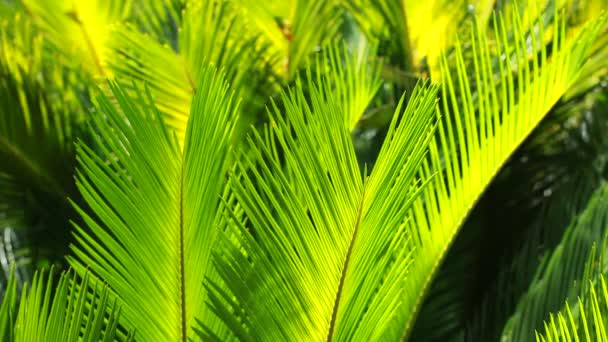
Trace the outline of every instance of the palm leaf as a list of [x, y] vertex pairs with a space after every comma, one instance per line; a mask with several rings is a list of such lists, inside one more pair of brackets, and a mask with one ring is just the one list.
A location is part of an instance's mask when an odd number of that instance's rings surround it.
[[121, 22], [127, 18], [130, 12], [131, 0], [96, 1], [48, 0], [22, 0], [23, 5], [38, 25], [45, 33], [47, 38], [57, 49], [66, 54], [66, 61], [72, 61], [84, 67], [93, 77], [109, 77], [107, 68], [108, 52], [105, 44], [108, 33], [109, 25]]
[[[74, 153], [73, 140], [80, 135], [79, 129], [84, 118], [79, 75], [79, 70], [67, 70], [63, 66], [47, 62], [57, 55], [45, 52], [43, 37], [30, 20], [18, 14], [1, 22], [0, 37], [0, 161], [0, 228], [6, 240], [3, 246], [11, 258], [18, 256], [20, 266], [24, 266], [22, 261], [48, 263], [61, 263], [67, 248], [68, 230], [68, 217], [73, 213], [66, 196], [78, 197], [73, 180]], [[18, 275], [25, 275], [24, 269], [17, 269]], [[19, 250], [10, 249], [20, 245]]]
[[[499, 339], [506, 321], [514, 312], [520, 296], [526, 292], [544, 255], [549, 254], [561, 240], [565, 230], [571, 222], [586, 206], [593, 192], [601, 185], [606, 163], [608, 116], [606, 99], [602, 99], [601, 84], [598, 80], [594, 87], [585, 93], [572, 97], [564, 96], [505, 166], [468, 217], [449, 252], [429, 293], [416, 324], [420, 333], [439, 333], [442, 321], [435, 317], [445, 317], [448, 326], [460, 321], [460, 327], [470, 341], [490, 341]], [[436, 283], [449, 275], [441, 288], [450, 290], [440, 292]], [[466, 267], [477, 272], [462, 272], [460, 265], [468, 259]], [[583, 71], [575, 86], [588, 81]], [[421, 336], [414, 327], [411, 337]], [[459, 308], [461, 312], [447, 311], [450, 307]], [[452, 296], [453, 303], [440, 302]], [[431, 307], [445, 310], [441, 312], [427, 310]], [[463, 246], [463, 238], [470, 242]]]
[[30, 287], [24, 290], [17, 305], [16, 277], [12, 277], [9, 281], [9, 291], [5, 294], [0, 311], [0, 339], [15, 341], [99, 341], [132, 340], [132, 336], [118, 331], [117, 326], [120, 310], [114, 301], [110, 300], [110, 293], [106, 286], [94, 285], [87, 274], [81, 279], [77, 279], [72, 272], [62, 273], [57, 283], [53, 279], [53, 269], [47, 274], [43, 271], [37, 272], [34, 276]]
[[196, 86], [208, 63], [225, 70], [227, 79], [238, 96], [245, 99], [244, 109], [249, 118], [259, 110], [261, 101], [257, 98], [266, 83], [256, 75], [264, 70], [264, 64], [253, 38], [247, 39], [247, 29], [227, 2], [219, 2], [207, 0], [189, 2], [182, 14], [177, 37], [177, 53], [167, 45], [162, 45], [133, 26], [122, 26], [115, 29], [107, 43], [111, 56], [109, 64], [118, 80], [137, 80], [145, 82], [149, 87], [157, 107], [165, 116], [165, 123], [177, 132], [182, 143], [185, 135], [192, 99], [197, 90]]
[[17, 278], [14, 274], [14, 269], [12, 266], [11, 268], [6, 286], [2, 294], [2, 302], [0, 306], [0, 339], [4, 340], [12, 340], [13, 333], [12, 329], [16, 318], [17, 294]]
[[368, 2], [357, 0], [345, 0], [341, 3], [355, 19], [361, 30], [368, 40], [375, 41], [387, 41], [389, 45], [389, 54], [399, 56], [398, 63], [402, 70], [411, 71], [415, 69], [415, 63], [413, 59], [413, 50], [410, 38], [408, 21], [409, 13], [406, 17], [406, 8], [405, 1], [397, 0], [381, 0]]
[[541, 329], [543, 320], [547, 317], [547, 313], [556, 311], [562, 308], [565, 299], [571, 296], [572, 291], [581, 291], [572, 285], [584, 276], [585, 268], [595, 242], [601, 241], [606, 233], [608, 225], [608, 213], [607, 188], [603, 185], [594, 195], [581, 215], [570, 226], [566, 231], [560, 243], [549, 257], [537, 271], [535, 276], [527, 291], [520, 299], [515, 312], [510, 318], [503, 331], [502, 340], [507, 341], [520, 341], [533, 340], [535, 330]]
[[[557, 248], [564, 249], [565, 242], [564, 232], [568, 229], [588, 230], [603, 228], [580, 224], [582, 228], [567, 228], [583, 220], [577, 219], [589, 203], [589, 199], [600, 183], [596, 180], [584, 178], [598, 177], [585, 170], [579, 170], [580, 175], [576, 175], [566, 184], [548, 188], [553, 190], [551, 196], [544, 196], [543, 204], [534, 208], [536, 216], [531, 219], [526, 219], [523, 210], [510, 206], [504, 209], [505, 213], [497, 215], [490, 208], [490, 220], [502, 221], [502, 224], [487, 223], [484, 228], [492, 227], [490, 234], [494, 235], [498, 241], [493, 243], [485, 239], [489, 245], [486, 249], [498, 249], [499, 258], [494, 258], [486, 252], [482, 256], [491, 258], [486, 267], [495, 271], [495, 278], [484, 277], [479, 283], [483, 284], [483, 292], [474, 290], [478, 285], [472, 289], [477, 294], [474, 298], [475, 306], [467, 319], [467, 325], [462, 331], [468, 341], [489, 340], [499, 340], [503, 332], [505, 325], [511, 316], [522, 316], [515, 319], [521, 333], [520, 339], [533, 337], [533, 328], [539, 328], [549, 309], [540, 309], [541, 315], [535, 314], [528, 309], [529, 305], [517, 307], [523, 297], [528, 298], [537, 297], [530, 301], [541, 302], [541, 297], [550, 296], [552, 292], [556, 288], [555, 284], [539, 286], [531, 286], [535, 279], [546, 273], [547, 262]], [[553, 263], [554, 278], [569, 265], [569, 257], [565, 257]], [[553, 310], [562, 306], [564, 295], [555, 300], [544, 302], [553, 304]], [[496, 206], [502, 209], [505, 205], [504, 196], [498, 196]], [[579, 253], [589, 253], [590, 243], [580, 244], [586, 248]], [[531, 287], [533, 295], [525, 295]], [[546, 168], [551, 168], [554, 164], [546, 164]], [[475, 273], [492, 273], [484, 270]], [[580, 238], [581, 234], [577, 233], [574, 238]], [[467, 233], [464, 226], [461, 234]], [[518, 337], [509, 339], [518, 342]], [[599, 235], [594, 232], [586, 235]], [[519, 228], [525, 231], [518, 233]], [[518, 173], [512, 177], [520, 177]], [[570, 275], [564, 274], [564, 279]]]
[[153, 1], [139, 0], [135, 0], [131, 11], [133, 20], [143, 32], [153, 36], [158, 43], [167, 44], [177, 50], [178, 33], [179, 29], [179, 24], [182, 20], [182, 16], [186, 3], [181, 0], [159, 0]]
[[[501, 238], [501, 232], [494, 229], [488, 232], [486, 212], [498, 215], [491, 207], [485, 205], [483, 197], [470, 214], [452, 245], [432, 282], [409, 337], [410, 341], [453, 341], [471, 315], [471, 307], [487, 289], [488, 272], [482, 267], [487, 264], [495, 265], [496, 260], [492, 252], [500, 249], [492, 245], [493, 240], [489, 235]], [[479, 341], [492, 341], [497, 339], [479, 339]], [[490, 328], [484, 324], [483, 328]], [[479, 283], [486, 285], [481, 287]]]
[[441, 59], [441, 53], [450, 46], [466, 19], [475, 15], [480, 22], [485, 22], [490, 16], [494, 1], [483, 0], [471, 1], [447, 1], [443, 0], [433, 1], [377, 0], [368, 2], [360, 0], [342, 0], [344, 5], [355, 18], [363, 31], [369, 39], [389, 42], [389, 54], [400, 57], [393, 60], [398, 67], [406, 71], [420, 70], [427, 66], [433, 71], [439, 71]]
[[[403, 229], [409, 206], [417, 193], [415, 171], [425, 152], [432, 130], [434, 116], [436, 88], [423, 85], [416, 89], [403, 114], [400, 103], [385, 143], [372, 173], [361, 177], [349, 132], [343, 122], [343, 109], [322, 85], [311, 88], [309, 103], [300, 85], [283, 95], [284, 112], [273, 109], [271, 129], [275, 145], [256, 133], [248, 139], [248, 146], [254, 153], [242, 154], [237, 167], [241, 178], [233, 180], [234, 195], [250, 225], [236, 219], [224, 237], [215, 262], [228, 290], [212, 285], [215, 297], [214, 308], [234, 333], [242, 340], [376, 340], [385, 337], [404, 314], [400, 302], [410, 259], [409, 231]], [[283, 151], [282, 157], [276, 153], [277, 149]]]
[[239, 0], [234, 3], [242, 11], [244, 20], [251, 23], [251, 27], [255, 29], [256, 34], [261, 34], [264, 46], [267, 46], [266, 57], [273, 65], [273, 70], [285, 80], [290, 81], [294, 79], [300, 69], [305, 66], [308, 56], [331, 41], [336, 36], [341, 23], [341, 11], [335, 2], [330, 0], [297, 0], [273, 2]]
[[[71, 141], [75, 123], [79, 120], [78, 113], [73, 113], [74, 101], [69, 98], [74, 96], [74, 92], [66, 91], [57, 102], [48, 99], [43, 89], [54, 87], [56, 92], [64, 91], [53, 82], [62, 72], [61, 68], [45, 67], [42, 55], [42, 38], [36, 31], [31, 29], [31, 21], [17, 16], [2, 23], [0, 70], [1, 79], [0, 90], [0, 159], [7, 161], [0, 166], [4, 172], [32, 179], [31, 183], [44, 185], [52, 191], [63, 192], [62, 178], [66, 171], [66, 163], [57, 163], [56, 159], [66, 159], [72, 150]], [[8, 27], [16, 28], [15, 32], [9, 31]], [[41, 145], [38, 141], [46, 141]]]
[[99, 155], [83, 144], [78, 144], [78, 157], [81, 167], [78, 176], [78, 187], [92, 211], [79, 210], [89, 229], [77, 226], [76, 233], [77, 244], [70, 262], [80, 274], [88, 268], [97, 276], [106, 281], [123, 306], [121, 321], [126, 327], [136, 328], [141, 339], [150, 341], [181, 340], [192, 334], [191, 327], [197, 317], [213, 326], [213, 320], [204, 305], [207, 295], [202, 285], [205, 276], [210, 276], [210, 252], [217, 234], [214, 223], [219, 204], [231, 136], [233, 132], [237, 107], [223, 77], [209, 68], [202, 70], [193, 103], [182, 154], [177, 136], [165, 128], [158, 110], [151, 103], [150, 95], [134, 100], [122, 88], [112, 83], [111, 88], [119, 106], [115, 106], [103, 95], [99, 100], [99, 111], [104, 114], [93, 118], [98, 133]]
[[474, 18], [480, 23], [486, 24], [491, 16], [495, 1], [489, 0], [461, 1], [434, 0], [432, 1], [403, 1], [407, 17], [408, 31], [412, 46], [414, 61], [419, 63], [424, 57], [431, 73], [440, 72], [442, 54], [457, 38], [457, 33], [470, 28], [466, 26], [467, 19]]
[[[421, 170], [423, 179], [436, 172], [442, 175], [433, 180], [413, 206], [414, 218], [410, 225], [418, 232], [412, 274], [404, 300], [404, 305], [411, 314], [404, 323], [406, 337], [410, 330], [425, 293], [439, 265], [459, 228], [474, 204], [502, 165], [575, 80], [586, 59], [589, 49], [605, 19], [601, 18], [590, 22], [586, 28], [567, 41], [563, 19], [556, 18], [554, 24], [555, 33], [551, 50], [542, 46], [539, 53], [530, 55], [517, 15], [512, 23], [514, 41], [507, 41], [506, 22], [497, 17], [494, 22], [496, 36], [494, 41], [495, 47], [491, 48], [485, 31], [478, 27], [473, 30], [471, 41], [474, 60], [472, 64], [476, 96], [472, 97], [472, 85], [460, 46], [456, 47], [456, 70], [451, 74], [445, 60], [442, 67], [444, 83], [442, 89], [444, 119], [439, 126], [437, 136], [430, 146], [430, 153]], [[499, 74], [494, 74], [492, 68], [493, 55], [506, 57], [499, 62]], [[517, 78], [510, 72], [514, 67], [517, 73]], [[538, 46], [532, 35], [532, 46]]]
[[317, 85], [325, 82], [324, 89], [331, 90], [332, 96], [335, 97], [343, 111], [346, 126], [352, 131], [356, 127], [381, 85], [380, 72], [382, 64], [372, 59], [376, 54], [376, 48], [364, 46], [350, 51], [345, 44], [340, 48], [337, 44], [326, 49], [321, 58], [316, 59]]
[[559, 341], [579, 341], [579, 340], [604, 342], [608, 340], [608, 331], [606, 328], [606, 319], [607, 315], [605, 303], [608, 303], [608, 294], [606, 282], [603, 274], [600, 274], [595, 282], [588, 279], [587, 290], [583, 298], [579, 298], [575, 312], [567, 302], [565, 308], [556, 314], [550, 316], [549, 320], [545, 322], [544, 329], [544, 333], [536, 332], [536, 341], [540, 342]]
[[[590, 59], [586, 64], [580, 75], [579, 80], [568, 92], [565, 96], [566, 99], [574, 99], [582, 94], [587, 94], [588, 92], [599, 84], [608, 77], [608, 22], [603, 27], [601, 33], [598, 38], [593, 47]], [[608, 2], [606, 2], [599, 12], [608, 10]]]
[[[539, 315], [543, 315], [545, 319], [544, 326], [537, 322], [536, 341], [608, 341], [608, 331], [606, 327], [608, 295], [605, 278], [607, 268], [606, 259], [606, 251], [608, 216], [606, 197], [608, 189], [605, 184], [596, 191], [592, 200], [577, 224], [573, 224], [561, 245], [562, 249], [555, 250], [546, 272], [535, 283], [531, 290], [535, 291], [527, 295], [519, 304], [528, 308], [516, 314], [537, 320]], [[570, 278], [574, 274], [570, 271], [562, 275], [554, 261], [560, 261], [560, 257], [569, 266], [567, 270], [576, 269], [577, 276], [574, 281]], [[515, 316], [515, 323], [507, 326], [506, 332], [511, 336], [523, 325], [516, 320], [527, 318]], [[537, 295], [544, 289], [546, 294], [542, 296]], [[560, 312], [548, 314], [548, 312], [554, 312], [561, 308]], [[532, 340], [532, 334], [528, 332], [529, 340]], [[561, 303], [555, 302], [561, 297]], [[575, 244], [579, 248], [572, 248]]]

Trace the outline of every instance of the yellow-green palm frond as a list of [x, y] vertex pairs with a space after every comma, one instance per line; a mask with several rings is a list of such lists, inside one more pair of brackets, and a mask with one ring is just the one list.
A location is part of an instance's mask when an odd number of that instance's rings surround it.
[[421, 63], [424, 58], [432, 75], [439, 72], [442, 53], [449, 48], [466, 25], [462, 25], [473, 17], [481, 24], [488, 22], [494, 5], [494, 1], [483, 0], [465, 1], [436, 0], [430, 1], [410, 1], [404, 0], [407, 18], [408, 32], [410, 36], [414, 67], [419, 68]]
[[57, 50], [65, 54], [67, 63], [75, 63], [84, 68], [94, 77], [108, 77], [110, 73], [107, 67], [108, 59], [108, 50], [106, 46], [110, 25], [121, 22], [130, 15], [131, 0], [90, 0], [85, 1], [73, 0], [22, 0], [24, 7], [35, 22], [45, 33], [48, 40], [55, 46]]
[[248, 152], [237, 159], [237, 177], [230, 186], [247, 221], [236, 220], [225, 235], [217, 255], [218, 270], [226, 287], [214, 287], [216, 300], [215, 310], [241, 340], [382, 340], [388, 337], [387, 333], [396, 329], [405, 313], [400, 303], [403, 289], [408, 280], [412, 237], [404, 225], [409, 206], [417, 195], [416, 170], [425, 153], [434, 125], [437, 86], [421, 85], [414, 90], [406, 109], [402, 112], [403, 98], [398, 107], [377, 162], [370, 175], [361, 175], [349, 131], [344, 123], [342, 102], [331, 95], [323, 82], [309, 87], [310, 94], [305, 95], [300, 83], [282, 96], [284, 109], [272, 108], [270, 131], [274, 139], [267, 139], [255, 132], [248, 140]]
[[294, 79], [300, 69], [305, 66], [308, 58], [311, 54], [333, 40], [336, 36], [341, 23], [341, 10], [333, 0], [315, 0], [261, 1], [236, 0], [235, 5], [243, 12], [243, 17], [252, 31], [260, 35], [262, 44], [266, 47], [266, 59], [273, 67], [274, 72], [287, 82]]
[[343, 3], [358, 22], [362, 30], [369, 39], [389, 42], [392, 47], [389, 53], [399, 56], [400, 60], [394, 60], [399, 67], [409, 72], [423, 69], [428, 66], [432, 72], [438, 72], [440, 64], [442, 52], [452, 45], [454, 40], [466, 21], [474, 16], [482, 23], [487, 22], [495, 1], [482, 0], [470, 1], [448, 1], [444, 0], [422, 1], [392, 0], [376, 0], [368, 2], [359, 0], [344, 0]]
[[[586, 28], [567, 40], [564, 20], [556, 14], [552, 27], [555, 32], [550, 49], [541, 44], [539, 50], [529, 49], [518, 15], [510, 22], [505, 22], [499, 17], [494, 20], [496, 36], [491, 38], [479, 25], [472, 30], [471, 47], [474, 59], [466, 66], [460, 45], [456, 45], [456, 68], [451, 73], [444, 59], [442, 66], [442, 120], [435, 139], [430, 146], [430, 153], [421, 170], [421, 177], [427, 178], [434, 174], [438, 174], [422, 192], [422, 196], [413, 205], [412, 229], [416, 231], [414, 261], [404, 303], [410, 315], [404, 324], [407, 335], [423, 298], [419, 293], [424, 293], [459, 228], [475, 203], [502, 165], [546, 114], [575, 81], [588, 57], [591, 46], [605, 21], [604, 17], [588, 22]], [[532, 35], [532, 46], [539, 46]], [[545, 25], [539, 25], [541, 35]], [[510, 31], [513, 39], [507, 39]], [[493, 38], [493, 46], [488, 42]]]
[[216, 320], [206, 307], [207, 293], [202, 284], [206, 277], [213, 277], [210, 257], [212, 248], [216, 243], [216, 220], [220, 215], [220, 200], [236, 121], [237, 103], [222, 74], [209, 67], [201, 72], [190, 114], [182, 151], [178, 138], [163, 122], [161, 114], [153, 104], [150, 93], [135, 98], [124, 89], [115, 85], [111, 87], [117, 106], [104, 95], [99, 100], [98, 112], [105, 114], [93, 117], [97, 146], [96, 150], [82, 143], [77, 146], [80, 165], [76, 183], [91, 210], [78, 209], [87, 227], [76, 227], [74, 253], [69, 259], [70, 263], [80, 275], [88, 270], [108, 284], [122, 306], [121, 324], [128, 328], [137, 330], [137, 337], [147, 341], [183, 340], [194, 336], [193, 326], [197, 318], [204, 321], [222, 338], [226, 338], [215, 324]]
[[374, 60], [376, 56], [377, 47], [363, 46], [359, 48], [335, 45], [324, 50], [322, 56], [316, 59], [314, 69], [309, 68], [308, 73], [314, 70], [317, 75], [316, 84], [324, 84], [324, 90], [328, 91], [340, 105], [343, 111], [346, 128], [354, 130], [382, 84], [380, 77], [380, 73], [382, 65], [381, 61]]
[[258, 96], [266, 80], [257, 77], [264, 71], [264, 64], [254, 38], [247, 38], [247, 29], [240, 21], [230, 4], [211, 0], [189, 2], [183, 12], [179, 25], [176, 52], [167, 44], [161, 44], [131, 25], [118, 27], [113, 32], [108, 42], [112, 57], [109, 64], [117, 79], [128, 85], [133, 80], [145, 82], [149, 88], [156, 105], [164, 115], [166, 124], [176, 131], [182, 143], [185, 135], [192, 99], [196, 91], [196, 85], [206, 67], [210, 65], [223, 69], [237, 96], [246, 102], [242, 107], [249, 119], [260, 109]]
[[[608, 23], [605, 23], [597, 40], [593, 46], [590, 58], [582, 70], [578, 80], [575, 85], [571, 87], [565, 96], [565, 99], [571, 99], [588, 92], [592, 87], [599, 85], [605, 87], [608, 77]], [[608, 0], [597, 0], [593, 1], [585, 1], [581, 3], [586, 6], [579, 10], [583, 13], [573, 15], [579, 27], [583, 26], [580, 22], [586, 19], [591, 19], [598, 16], [598, 14], [608, 11]]]

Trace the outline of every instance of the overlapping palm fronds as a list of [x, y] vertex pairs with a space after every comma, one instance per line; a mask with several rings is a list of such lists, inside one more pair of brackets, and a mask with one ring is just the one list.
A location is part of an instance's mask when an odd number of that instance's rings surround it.
[[[608, 220], [606, 214], [606, 186], [604, 185], [596, 193], [578, 222], [570, 227], [558, 249], [552, 254], [546, 269], [535, 280], [530, 290], [520, 303], [519, 310], [505, 330], [506, 336], [522, 335], [525, 327], [536, 323], [536, 341], [608, 341], [606, 331], [606, 306], [608, 295], [605, 279], [606, 273], [606, 228], [608, 228]], [[565, 273], [561, 273], [559, 261], [560, 257], [568, 266]], [[593, 238], [597, 242], [590, 248], [581, 248], [585, 245], [590, 245]], [[544, 327], [539, 327], [538, 318], [545, 319]], [[532, 310], [523, 310], [527, 305]], [[553, 300], [550, 306], [545, 305]], [[578, 273], [573, 279], [574, 273]]]
[[208, 63], [224, 70], [226, 76], [237, 96], [245, 101], [243, 108], [250, 123], [260, 109], [260, 96], [266, 94], [262, 87], [272, 84], [271, 80], [261, 78], [265, 63], [262, 57], [263, 47], [256, 44], [255, 36], [248, 37], [248, 29], [240, 21], [234, 8], [225, 2], [205, 1], [189, 2], [181, 15], [178, 27], [175, 51], [167, 44], [162, 45], [152, 37], [141, 32], [133, 25], [120, 27], [113, 30], [108, 43], [111, 59], [108, 63], [118, 80], [130, 80], [124, 85], [129, 86], [133, 80], [141, 80], [147, 84], [158, 108], [165, 116], [165, 123], [175, 131], [183, 142], [192, 100], [197, 90], [196, 87]]
[[[443, 110], [447, 113], [438, 129], [437, 138], [431, 144], [429, 157], [421, 170], [424, 177], [436, 172], [440, 173], [422, 193], [420, 200], [414, 204], [414, 218], [412, 225], [420, 235], [416, 243], [419, 248], [413, 266], [415, 277], [410, 281], [405, 302], [412, 313], [405, 329], [407, 335], [421, 301], [420, 293], [425, 291], [448, 246], [474, 204], [502, 165], [565, 92], [576, 78], [589, 53], [589, 49], [605, 19], [601, 18], [589, 23], [589, 27], [570, 39], [566, 39], [565, 24], [557, 15], [552, 27], [555, 33], [551, 50], [541, 45], [540, 51], [531, 55], [530, 50], [525, 50], [526, 45], [518, 17], [513, 20], [515, 42], [511, 44], [507, 38], [506, 23], [499, 18], [494, 20], [496, 53], [491, 53], [487, 34], [478, 27], [473, 30], [472, 49], [474, 56], [472, 67], [475, 73], [472, 81], [476, 84], [477, 95], [472, 97], [472, 88], [464, 58], [457, 45], [457, 66], [452, 74], [447, 64], [443, 66]], [[493, 56], [505, 56], [498, 64], [498, 71], [493, 70]], [[510, 72], [517, 69], [517, 78]], [[532, 46], [538, 46], [532, 37]], [[540, 23], [541, 38], [543, 27]]]
[[[60, 263], [65, 254], [69, 235], [68, 220], [74, 213], [66, 197], [70, 196], [77, 200], [78, 194], [73, 182], [74, 162], [73, 139], [81, 134], [80, 129], [84, 120], [84, 103], [81, 98], [87, 91], [78, 87], [80, 79], [77, 71], [68, 69], [63, 66], [48, 63], [56, 54], [46, 51], [44, 37], [33, 25], [30, 19], [18, 13], [11, 17], [2, 19], [0, 38], [0, 171], [0, 228], [5, 239], [2, 249], [6, 252], [3, 263], [8, 259], [18, 262], [19, 266], [16, 272], [23, 281], [28, 278], [23, 276], [32, 273], [31, 264], [35, 267], [51, 263]], [[3, 279], [7, 279], [9, 266], [5, 265]]]
[[[596, 192], [583, 213], [577, 217], [566, 231], [560, 243], [538, 270], [527, 292], [521, 297], [515, 312], [505, 326], [503, 333], [503, 340], [519, 341], [533, 339], [533, 332], [541, 328], [542, 321], [546, 318], [548, 313], [561, 309], [566, 298], [572, 300], [571, 291], [580, 292], [586, 285], [586, 281], [578, 282], [584, 277], [587, 261], [593, 257], [592, 253], [593, 247], [597, 243], [601, 253], [603, 247], [601, 244], [608, 228], [608, 215], [606, 195], [606, 187], [604, 186]], [[593, 265], [593, 267], [601, 269], [604, 265]]]
[[[124, 0], [98, 1], [0, 0], [0, 185], [0, 298], [0, 336], [13, 340], [354, 340], [428, 340], [498, 338], [505, 340], [605, 339], [605, 244], [607, 159], [605, 150], [606, 42], [608, 23], [605, 0], [569, 1], [527, 1], [291, 0], [282, 2], [233, 0]], [[52, 263], [63, 269], [64, 254], [73, 270], [59, 274], [37, 270]], [[521, 226], [491, 237], [496, 219], [507, 230], [512, 215]], [[469, 230], [453, 245], [465, 221]], [[486, 308], [507, 303], [494, 311]]]
[[273, 66], [274, 73], [280, 78], [287, 81], [293, 80], [299, 71], [305, 64], [309, 55], [326, 45], [337, 35], [342, 20], [340, 13], [341, 9], [336, 1], [326, 0], [313, 1], [307, 0], [293, 0], [277, 2], [253, 2], [245, 0], [236, 0], [235, 5], [243, 14], [246, 21], [250, 23], [249, 27], [261, 37], [261, 44], [266, 47], [266, 58]]

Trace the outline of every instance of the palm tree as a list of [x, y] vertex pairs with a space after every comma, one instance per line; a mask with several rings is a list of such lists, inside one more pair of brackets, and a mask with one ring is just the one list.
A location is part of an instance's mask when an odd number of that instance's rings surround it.
[[469, 2], [377, 0], [264, 1], [192, 0], [124, 1], [23, 0], [1, 2], [0, 111], [0, 263], [3, 267], [0, 336], [6, 340], [130, 340], [159, 341], [188, 340], [414, 340], [607, 340], [606, 239], [608, 219], [606, 188], [608, 34], [605, 0], [524, 2], [478, 0]]

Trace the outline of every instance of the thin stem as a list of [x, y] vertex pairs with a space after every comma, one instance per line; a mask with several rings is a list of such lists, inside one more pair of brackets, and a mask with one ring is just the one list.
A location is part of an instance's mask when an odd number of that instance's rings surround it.
[[341, 274], [337, 292], [333, 308], [332, 316], [329, 327], [329, 331], [327, 337], [328, 342], [332, 341], [336, 323], [337, 316], [342, 295], [342, 291], [344, 286], [345, 278], [348, 271], [348, 268], [351, 257], [352, 252], [358, 233], [361, 221], [365, 191], [365, 186], [363, 186], [362, 194], [361, 199], [353, 232], [345, 258], [343, 268]]
[[178, 240], [179, 248], [179, 281], [180, 303], [179, 302], [180, 310], [180, 333], [181, 337], [180, 340], [187, 341], [186, 305], [185, 290], [185, 278], [184, 255], [185, 251], [184, 236], [183, 200], [184, 194], [184, 157], [182, 157], [182, 165], [180, 175], [179, 202], [179, 242]]

